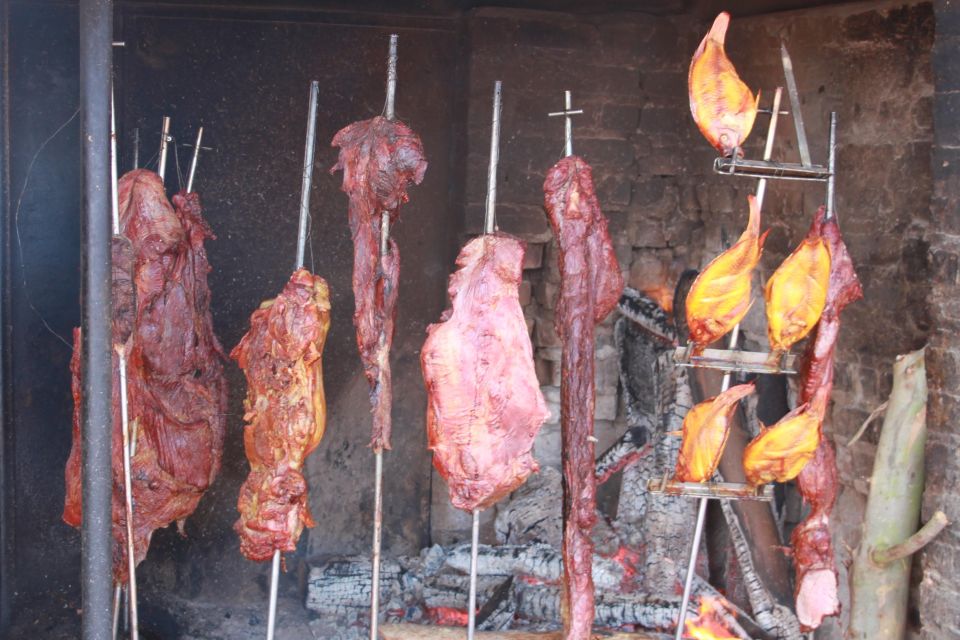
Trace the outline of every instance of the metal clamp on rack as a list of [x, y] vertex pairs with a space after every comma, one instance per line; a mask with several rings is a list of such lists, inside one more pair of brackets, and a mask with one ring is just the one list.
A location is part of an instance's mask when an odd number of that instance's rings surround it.
[[735, 350], [705, 349], [699, 354], [694, 354], [692, 346], [681, 346], [674, 351], [674, 363], [678, 366], [708, 368], [728, 372], [737, 372], [763, 374], [779, 374], [796, 375], [797, 356], [789, 353], [780, 354], [763, 352], [754, 352]]
[[706, 499], [725, 499], [763, 501], [769, 502], [774, 499], [773, 485], [754, 486], [742, 483], [714, 482], [708, 483], [681, 482], [665, 478], [650, 478], [647, 484], [647, 491], [654, 493], [674, 496], [695, 497]]

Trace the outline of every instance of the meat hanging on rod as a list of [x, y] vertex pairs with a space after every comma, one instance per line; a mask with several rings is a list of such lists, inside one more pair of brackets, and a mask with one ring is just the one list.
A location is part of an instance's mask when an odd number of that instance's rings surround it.
[[530, 338], [519, 299], [519, 290], [525, 246], [520, 240], [503, 232], [479, 236], [465, 245], [457, 259], [458, 270], [451, 276], [448, 289], [451, 305], [437, 324], [430, 325], [421, 353], [421, 364], [428, 397], [427, 416], [428, 447], [433, 451], [433, 464], [447, 483], [452, 505], [468, 512], [489, 507], [519, 486], [539, 468], [531, 453], [534, 439], [549, 413], [536, 376]]
[[724, 48], [726, 35], [731, 16], [726, 12], [721, 12], [716, 18], [710, 30], [701, 42], [692, 59], [688, 75], [688, 87], [690, 108], [694, 121], [707, 140], [727, 158], [736, 152], [742, 157], [740, 149], [752, 129], [757, 113], [760, 95], [755, 96], [739, 77]]
[[[798, 475], [797, 483], [803, 498], [811, 507], [810, 513], [793, 531], [791, 538], [796, 575], [795, 595], [797, 616], [805, 632], [817, 628], [824, 618], [839, 614], [838, 580], [829, 525], [829, 518], [836, 498], [838, 481], [834, 449], [828, 439], [821, 437], [813, 458]], [[836, 342], [840, 327], [840, 313], [846, 306], [862, 297], [862, 289], [835, 217], [825, 221], [825, 209], [820, 207], [813, 222], [829, 248], [831, 259], [830, 275], [825, 306], [813, 338], [808, 345], [802, 366], [799, 402], [808, 403], [823, 424], [833, 383]]]
[[718, 465], [730, 432], [732, 418], [740, 400], [754, 392], [755, 388], [754, 382], [731, 387], [718, 395], [698, 404], [689, 410], [683, 421], [683, 435], [675, 472], [675, 479], [679, 482], [706, 482], [712, 477]]
[[338, 162], [330, 171], [343, 170], [342, 189], [349, 197], [349, 219], [354, 248], [353, 288], [356, 306], [354, 316], [358, 346], [369, 386], [373, 417], [371, 447], [376, 451], [390, 448], [392, 392], [389, 353], [392, 345], [399, 279], [399, 253], [394, 239], [389, 239], [389, 251], [381, 257], [381, 213], [388, 212], [391, 225], [399, 219], [399, 206], [408, 200], [407, 187], [422, 181], [427, 165], [419, 137], [403, 123], [379, 116], [349, 125], [335, 135], [331, 144], [340, 148]]
[[594, 594], [591, 563], [593, 548], [590, 534], [596, 519], [595, 451], [593, 434], [595, 399], [594, 376], [595, 328], [615, 307], [623, 288], [623, 281], [604, 217], [599, 208], [590, 166], [578, 156], [566, 156], [549, 170], [544, 183], [545, 207], [559, 247], [560, 289], [556, 309], [556, 329], [562, 341], [561, 392], [562, 457], [564, 487], [562, 556], [564, 569], [562, 604], [564, 631], [566, 640], [585, 640], [589, 638], [594, 617]]
[[736, 243], [711, 261], [699, 274], [689, 290], [686, 302], [686, 317], [690, 338], [697, 353], [732, 330], [744, 317], [752, 304], [751, 295], [753, 271], [759, 261], [767, 232], [760, 234], [760, 210], [755, 196], [748, 195], [749, 217], [747, 226]]
[[[228, 391], [223, 369], [223, 351], [213, 331], [207, 275], [210, 270], [203, 242], [214, 237], [203, 218], [198, 194], [182, 192], [174, 196], [171, 207], [159, 176], [147, 170], [135, 170], [122, 177], [118, 184], [121, 230], [131, 246], [124, 259], [124, 249], [114, 251], [113, 291], [125, 292], [114, 309], [114, 331], [120, 336], [129, 328], [130, 336], [126, 350], [129, 417], [136, 450], [131, 462], [132, 497], [134, 506], [133, 539], [136, 563], [145, 558], [153, 531], [177, 521], [182, 533], [184, 519], [191, 514], [220, 469], [223, 446]], [[120, 583], [127, 582], [126, 537], [119, 385], [116, 351], [113, 356], [112, 515], [114, 578]], [[80, 330], [76, 328], [71, 366], [74, 401], [73, 446], [66, 467], [66, 493], [63, 520], [78, 528], [81, 520], [80, 355]], [[123, 282], [132, 276], [133, 288]]]
[[247, 393], [244, 403], [244, 443], [251, 470], [240, 491], [238, 506], [240, 516], [234, 527], [240, 538], [242, 555], [253, 561], [265, 561], [272, 558], [274, 551], [289, 552], [294, 550], [304, 527], [314, 527], [307, 500], [307, 485], [302, 471], [306, 457], [317, 447], [325, 431], [326, 409], [322, 373], [322, 354], [329, 326], [330, 307], [328, 286], [324, 279], [302, 268], [294, 272], [278, 298], [263, 302], [251, 317], [250, 328], [230, 354], [247, 376]]

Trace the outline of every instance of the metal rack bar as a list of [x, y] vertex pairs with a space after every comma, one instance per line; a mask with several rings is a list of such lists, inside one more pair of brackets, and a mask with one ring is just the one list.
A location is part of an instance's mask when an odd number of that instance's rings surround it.
[[825, 182], [830, 178], [831, 172], [828, 167], [817, 165], [805, 166], [801, 164], [770, 161], [750, 160], [731, 158], [716, 158], [713, 167], [715, 173], [722, 175], [761, 179]]
[[699, 355], [693, 355], [693, 349], [688, 346], [681, 346], [674, 351], [674, 363], [678, 366], [706, 368], [714, 369], [726, 372], [736, 372], [766, 374], [779, 374], [794, 375], [798, 373], [797, 368], [798, 357], [793, 354], [774, 354], [766, 352], [753, 352], [736, 350], [706, 349]]
[[728, 499], [741, 500], [772, 501], [774, 497], [772, 484], [755, 487], [749, 484], [720, 482], [706, 483], [688, 483], [665, 479], [651, 478], [646, 485], [649, 492], [674, 496], [696, 497], [710, 499]]

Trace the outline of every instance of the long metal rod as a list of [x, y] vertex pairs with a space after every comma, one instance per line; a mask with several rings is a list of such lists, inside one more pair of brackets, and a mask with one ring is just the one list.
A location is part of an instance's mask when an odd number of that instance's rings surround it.
[[567, 113], [565, 116], [565, 156], [569, 156], [573, 155], [572, 124], [572, 119], [569, 113], [572, 109], [572, 96], [570, 90], [565, 90], [565, 110]]
[[160, 148], [159, 155], [158, 170], [157, 172], [162, 181], [165, 179], [165, 171], [168, 147], [170, 139], [169, 130], [170, 132], [170, 117], [166, 116], [163, 116]]
[[835, 207], [835, 182], [836, 148], [837, 113], [831, 111], [830, 118], [830, 124], [828, 146], [828, 166], [830, 173], [827, 184], [825, 220], [830, 220], [836, 216]]
[[[375, 460], [374, 471], [374, 501], [373, 534], [371, 558], [371, 591], [370, 640], [377, 640], [379, 632], [380, 588], [380, 575], [382, 547], [383, 495], [383, 450], [377, 446], [374, 451]], [[398, 48], [398, 34], [391, 34], [389, 39], [384, 113], [384, 117], [391, 121], [395, 119], [395, 101], [397, 78]], [[390, 251], [390, 213], [384, 210], [381, 214], [380, 242], [379, 251], [381, 261]], [[387, 336], [380, 334], [379, 339], [384, 343]]]
[[[128, 572], [128, 598], [131, 626], [131, 640], [138, 640], [138, 626], [137, 591], [135, 571], [136, 562], [133, 535], [133, 517], [131, 449], [127, 388], [126, 353], [125, 344], [115, 344], [118, 361], [118, 369], [123, 459], [124, 501], [126, 528], [126, 548]], [[113, 90], [111, 88], [110, 158], [111, 168], [111, 216], [113, 236], [121, 236], [119, 215], [116, 120]], [[114, 335], [114, 340], [121, 337]]]
[[685, 624], [685, 619], [689, 604], [692, 588], [692, 584], [705, 520], [708, 502], [709, 498], [700, 498], [692, 545], [693, 550], [689, 558], [680, 610], [678, 616], [677, 626], [675, 636], [675, 640], [682, 640]]
[[[699, 500], [698, 515], [685, 579], [684, 588], [675, 635], [675, 640], [682, 640], [684, 629], [684, 623], [689, 604], [693, 579], [705, 518], [706, 510], [709, 498], [704, 497]], [[774, 95], [772, 113], [767, 135], [763, 159], [768, 162], [772, 156], [773, 143], [775, 138], [782, 94], [782, 88], [778, 87]], [[756, 197], [758, 208], [762, 209], [766, 189], [767, 179], [761, 178], [758, 182]], [[735, 349], [739, 338], [740, 328], [739, 322], [729, 334], [728, 349]], [[724, 374], [721, 384], [721, 393], [729, 389], [731, 381], [732, 372], [728, 371]]]
[[476, 621], [477, 580], [479, 531], [480, 513], [479, 509], [474, 509], [472, 515], [471, 559], [470, 564], [470, 576], [468, 608], [468, 640], [474, 640]]
[[495, 216], [497, 181], [497, 172], [499, 157], [499, 149], [501, 114], [502, 85], [501, 80], [496, 80], [494, 90], [490, 155], [488, 173], [488, 183], [485, 216], [484, 233], [493, 233], [495, 229]]
[[79, 0], [79, 53], [83, 162], [83, 187], [82, 336], [82, 483], [83, 505], [81, 538], [82, 552], [82, 636], [84, 640], [102, 640], [109, 637], [112, 625], [112, 564], [111, 505], [112, 483], [111, 470], [112, 426], [111, 252], [110, 176], [109, 147], [113, 6], [112, 0]]
[[267, 636], [268, 640], [273, 640], [275, 633], [279, 574], [281, 561], [281, 555], [279, 549], [274, 551], [272, 560], [270, 588], [269, 595], [269, 605], [267, 627]]
[[296, 254], [296, 269], [302, 268], [305, 260], [305, 252], [309, 214], [310, 196], [315, 155], [316, 121], [317, 106], [319, 91], [319, 82], [315, 80], [310, 83], [307, 129], [302, 175], [302, 184], [300, 204], [300, 213], [298, 231], [298, 240]]
[[201, 145], [203, 133], [203, 127], [201, 126], [198, 131], [193, 153], [190, 165], [186, 189], [186, 193], [190, 193], [194, 190], [192, 189]]
[[140, 135], [140, 127], [134, 128], [133, 141], [133, 155], [132, 168], [135, 169], [139, 168]]
[[123, 588], [120, 583], [116, 583], [114, 590], [113, 603], [113, 609], [112, 632], [111, 638], [116, 639], [118, 634], [120, 613]]

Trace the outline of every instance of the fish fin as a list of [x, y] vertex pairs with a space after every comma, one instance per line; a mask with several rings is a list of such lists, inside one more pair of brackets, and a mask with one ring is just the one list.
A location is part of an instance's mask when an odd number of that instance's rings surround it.
[[759, 205], [755, 196], [751, 194], [747, 196], [749, 208], [749, 216], [747, 228], [744, 233], [755, 237], [759, 237], [760, 221], [760, 215], [761, 213]]
[[762, 233], [759, 237], [758, 242], [758, 249], [762, 249], [765, 241], [767, 237], [772, 230], [772, 228], [768, 228], [767, 230]]

